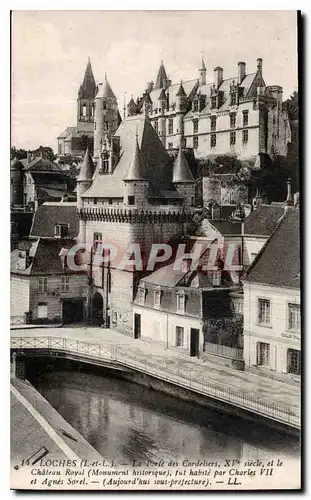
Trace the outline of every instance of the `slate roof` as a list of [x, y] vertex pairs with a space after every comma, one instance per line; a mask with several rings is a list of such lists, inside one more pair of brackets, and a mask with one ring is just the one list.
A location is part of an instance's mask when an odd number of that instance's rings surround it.
[[242, 224], [239, 222], [232, 222], [228, 220], [222, 220], [208, 219], [208, 220], [212, 226], [213, 225], [217, 231], [218, 231], [223, 235], [241, 235]]
[[82, 85], [80, 87], [79, 96], [88, 99], [92, 99], [95, 97], [96, 89], [96, 85], [91, 65], [90, 59], [88, 59], [88, 61], [83, 81]]
[[104, 82], [99, 84], [98, 87], [98, 92], [96, 96], [97, 97], [112, 98], [116, 100], [116, 97], [112, 90], [112, 89], [108, 81], [106, 75], [105, 78]]
[[257, 236], [264, 236], [269, 237], [272, 233], [276, 227], [279, 220], [284, 214], [284, 204], [276, 205], [273, 204], [269, 205], [261, 205], [255, 210], [249, 214], [246, 218], [244, 222], [244, 235]]
[[247, 272], [245, 277], [245, 281], [260, 283], [279, 287], [300, 288], [300, 252], [299, 209], [290, 209], [281, 220], [268, 240], [256, 257]]
[[142, 161], [137, 139], [136, 138], [135, 148], [131, 163], [127, 174], [125, 178], [125, 180], [130, 181], [141, 180], [145, 180], [144, 173], [144, 166]]
[[194, 179], [186, 158], [181, 148], [180, 148], [176, 159], [174, 163], [173, 170], [173, 183], [193, 183]]
[[58, 165], [51, 161], [45, 158], [39, 157], [37, 157], [33, 159], [33, 160], [26, 164], [25, 169], [26, 171], [35, 172], [58, 172], [62, 173], [61, 169]]
[[81, 196], [86, 197], [114, 197], [123, 198], [123, 180], [127, 175], [134, 153], [136, 137], [136, 132], [138, 135], [138, 143], [140, 150], [141, 159], [144, 166], [144, 176], [150, 183], [150, 195], [160, 195], [161, 190], [172, 190], [172, 167], [169, 156], [153, 127], [152, 126], [148, 117], [140, 115], [134, 115], [123, 120], [115, 134], [120, 137], [121, 156], [119, 161], [111, 175], [101, 175], [96, 170], [91, 187]]
[[77, 132], [77, 127], [68, 127], [56, 138], [59, 139], [64, 138], [64, 139], [71, 134], [73, 134]]
[[[180, 83], [171, 85], [167, 88], [166, 93], [168, 94], [169, 104], [170, 107], [176, 105], [176, 98], [180, 87]], [[188, 99], [194, 94], [196, 89], [198, 86], [198, 79], [194, 79], [187, 81], [183, 81], [183, 88]], [[149, 94], [152, 102], [152, 106], [153, 110], [158, 109], [159, 105], [158, 100], [161, 93], [161, 89], [155, 89]]]
[[156, 89], [161, 89], [164, 85], [165, 81], [167, 80], [167, 76], [163, 62], [162, 60], [161, 63], [161, 64], [159, 69], [154, 87]]
[[[20, 251], [18, 249], [11, 252], [11, 273], [28, 276], [39, 275], [47, 275], [64, 274], [64, 272], [59, 254], [63, 248], [68, 249], [72, 248], [76, 244], [75, 240], [69, 239], [64, 240], [60, 239], [50, 240], [44, 240], [40, 238], [34, 242], [29, 252], [30, 262], [28, 267], [24, 270], [18, 268], [19, 255]], [[66, 274], [77, 274], [76, 271], [72, 271], [67, 266], [66, 270]]]
[[92, 179], [94, 172], [94, 166], [92, 158], [88, 147], [87, 147], [82, 165], [78, 176], [77, 181], [87, 181]]
[[67, 236], [69, 238], [75, 238], [78, 236], [79, 228], [79, 220], [77, 215], [76, 202], [50, 202], [52, 203], [46, 202], [40, 206], [34, 215], [33, 221], [30, 233], [31, 238], [32, 237], [54, 238], [54, 232], [55, 224], [63, 224], [67, 225], [69, 224]]

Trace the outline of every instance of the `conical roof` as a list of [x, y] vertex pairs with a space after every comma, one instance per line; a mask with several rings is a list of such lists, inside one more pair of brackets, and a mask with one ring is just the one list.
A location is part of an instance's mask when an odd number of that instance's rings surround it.
[[136, 105], [133, 99], [133, 98], [132, 96], [129, 102], [128, 101], [127, 107], [136, 107]]
[[112, 98], [116, 100], [116, 97], [112, 90], [110, 85], [107, 79], [107, 77], [105, 74], [105, 79], [103, 83], [99, 86], [101, 87], [98, 93], [98, 96], [106, 98]]
[[161, 61], [161, 63], [156, 80], [154, 87], [154, 89], [159, 89], [165, 86], [164, 85], [164, 84], [167, 79], [167, 75], [164, 66], [163, 61]]
[[77, 181], [91, 181], [92, 179], [93, 174], [94, 170], [94, 166], [90, 152], [88, 147], [87, 147], [84, 158]]
[[173, 183], [187, 183], [194, 182], [194, 179], [186, 158], [180, 146], [177, 158], [176, 159], [174, 163], [173, 170]]
[[11, 170], [21, 170], [23, 169], [23, 165], [21, 161], [15, 157], [11, 162], [11, 166], [10, 164]]
[[177, 93], [176, 96], [179, 96], [186, 97], [186, 93], [182, 84], [182, 82], [181, 82]]
[[84, 77], [83, 82], [80, 88], [80, 91], [81, 97], [88, 99], [93, 99], [95, 96], [96, 89], [96, 85], [91, 65], [90, 59], [88, 59], [88, 61]]
[[134, 152], [129, 170], [126, 177], [123, 179], [129, 181], [146, 180], [143, 174], [143, 165], [141, 156], [138, 143], [138, 138], [136, 137], [135, 149]]
[[206, 68], [203, 57], [202, 58], [201, 66], [200, 70], [206, 70]]

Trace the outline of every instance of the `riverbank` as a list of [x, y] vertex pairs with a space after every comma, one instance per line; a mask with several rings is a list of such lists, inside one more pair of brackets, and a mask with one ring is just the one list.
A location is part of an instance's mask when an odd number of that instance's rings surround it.
[[133, 339], [108, 329], [81, 326], [72, 328], [63, 328], [37, 329], [33, 332], [27, 328], [12, 332], [12, 337], [21, 339], [23, 348], [38, 348], [49, 347], [62, 350], [67, 349], [69, 353], [79, 350], [81, 359], [88, 356], [93, 359], [100, 354], [103, 358], [113, 360], [123, 366], [129, 366], [141, 372], [196, 392], [200, 392], [215, 399], [241, 407], [255, 414], [261, 414], [289, 423], [299, 421], [300, 401], [300, 389], [298, 385], [269, 379], [263, 376], [252, 373], [239, 371], [210, 362], [188, 357], [178, 351], [165, 349], [163, 346]]
[[[24, 485], [24, 476], [27, 459], [31, 467], [42, 460], [52, 460], [79, 461], [83, 459], [96, 460], [102, 460], [102, 456], [64, 419], [30, 383], [11, 376], [11, 468], [11, 487], [18, 490], [21, 486], [21, 480]], [[29, 487], [31, 487], [29, 479]]]

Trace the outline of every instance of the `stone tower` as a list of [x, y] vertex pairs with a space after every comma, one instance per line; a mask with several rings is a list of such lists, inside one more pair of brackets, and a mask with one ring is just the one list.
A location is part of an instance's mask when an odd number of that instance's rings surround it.
[[173, 180], [172, 180], [174, 187], [178, 192], [184, 196], [185, 200], [185, 206], [194, 206], [195, 202], [195, 186], [196, 184], [186, 158], [180, 145], [178, 154], [176, 159], [174, 163], [173, 172]]
[[111, 88], [106, 75], [104, 82], [98, 85], [98, 91], [95, 100], [95, 112], [94, 135], [94, 159], [97, 161], [101, 153], [103, 141], [107, 138], [111, 138], [118, 128], [118, 117], [119, 119], [117, 99]]
[[149, 182], [144, 176], [144, 167], [138, 143], [138, 136], [136, 136], [136, 140], [134, 152], [132, 160], [127, 174], [125, 178], [123, 179], [124, 183], [124, 206], [131, 206], [138, 209], [146, 208], [148, 205], [148, 196]]
[[11, 163], [10, 175], [11, 193], [11, 204], [15, 206], [19, 206], [23, 205], [23, 165], [21, 161], [16, 158], [15, 157]]
[[94, 124], [94, 101], [96, 93], [96, 85], [91, 65], [90, 59], [89, 58], [87, 65], [82, 85], [80, 87], [78, 92], [77, 107], [77, 132], [93, 132]]
[[182, 147], [183, 143], [184, 129], [183, 122], [183, 118], [186, 111], [186, 103], [187, 97], [183, 86], [181, 81], [179, 89], [176, 95], [176, 133], [178, 137], [178, 146]]

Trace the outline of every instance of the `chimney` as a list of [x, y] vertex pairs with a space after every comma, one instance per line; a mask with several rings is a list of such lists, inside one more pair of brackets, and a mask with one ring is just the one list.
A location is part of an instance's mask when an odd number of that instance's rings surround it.
[[219, 88], [222, 82], [223, 78], [223, 69], [219, 66], [214, 69], [214, 71], [215, 85], [217, 89]]
[[262, 58], [257, 58], [257, 71], [261, 73], [262, 73], [262, 62], [263, 62]]
[[240, 85], [244, 79], [246, 74], [246, 64], [247, 63], [239, 61], [241, 62], [238, 62], [238, 84]]

